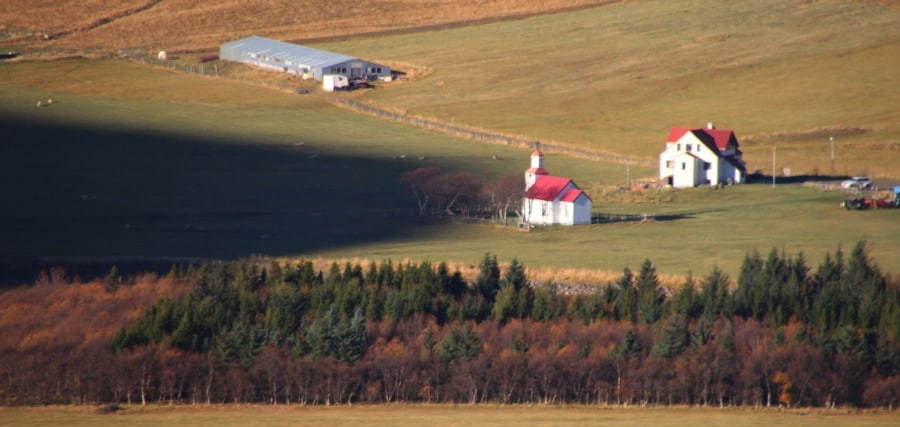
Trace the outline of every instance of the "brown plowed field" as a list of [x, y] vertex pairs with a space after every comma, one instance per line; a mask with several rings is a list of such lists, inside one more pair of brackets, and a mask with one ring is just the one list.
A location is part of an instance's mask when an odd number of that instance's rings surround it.
[[198, 51], [215, 49], [220, 43], [254, 34], [285, 40], [300, 41], [337, 39], [360, 35], [373, 35], [468, 25], [566, 11], [615, 3], [622, 0], [551, 0], [538, 2], [530, 0], [464, 0], [442, 1], [418, 0], [333, 0], [326, 3], [318, 0], [225, 0], [213, 2], [194, 0], [61, 0], [57, 1], [9, 0], [0, 5], [0, 48], [7, 46], [29, 52], [64, 52], [79, 51], [90, 53], [114, 52], [119, 49], [165, 49], [173, 51]]

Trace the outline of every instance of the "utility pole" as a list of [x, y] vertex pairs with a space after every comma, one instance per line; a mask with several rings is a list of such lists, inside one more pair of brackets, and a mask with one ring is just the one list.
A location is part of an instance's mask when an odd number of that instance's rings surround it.
[[830, 139], [831, 147], [831, 154], [830, 158], [831, 162], [831, 176], [834, 176], [834, 161], [835, 157], [834, 146], [834, 139], [832, 135], [828, 138]]
[[776, 170], [775, 172], [776, 164], [776, 148], [777, 147], [773, 146], [772, 163], [772, 184], [773, 188], [775, 187], [776, 183]]

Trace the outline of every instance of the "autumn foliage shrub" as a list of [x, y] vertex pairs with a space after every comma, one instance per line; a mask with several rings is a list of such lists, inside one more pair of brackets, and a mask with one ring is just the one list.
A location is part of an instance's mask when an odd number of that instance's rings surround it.
[[83, 284], [55, 270], [38, 278], [37, 283], [0, 294], [0, 328], [0, 398], [5, 404], [186, 402], [191, 403], [249, 402], [319, 404], [363, 402], [505, 402], [784, 406], [897, 406], [900, 324], [898, 283], [880, 272], [861, 241], [846, 258], [840, 248], [813, 271], [801, 255], [787, 256], [773, 250], [765, 259], [757, 253], [748, 254], [733, 290], [726, 272], [715, 269], [703, 278], [689, 278], [677, 291], [662, 287], [649, 260], [635, 274], [625, 268], [621, 277], [579, 294], [561, 293], [553, 283], [533, 283], [524, 275], [525, 267], [514, 260], [503, 272], [494, 256], [485, 254], [471, 283], [445, 264], [411, 263], [332, 264], [328, 271], [316, 270], [310, 262], [261, 264], [248, 261], [203, 264], [162, 276], [144, 275], [110, 283], [116, 276]]

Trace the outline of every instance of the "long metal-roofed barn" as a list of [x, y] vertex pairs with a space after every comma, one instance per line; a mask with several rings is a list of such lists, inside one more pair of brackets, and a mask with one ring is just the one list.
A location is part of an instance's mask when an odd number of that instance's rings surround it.
[[258, 36], [253, 36], [220, 45], [220, 59], [240, 62], [267, 69], [295, 74], [307, 78], [311, 77], [321, 81], [325, 75], [344, 75], [351, 79], [374, 79], [391, 76], [391, 68], [382, 65], [350, 56], [280, 41]]

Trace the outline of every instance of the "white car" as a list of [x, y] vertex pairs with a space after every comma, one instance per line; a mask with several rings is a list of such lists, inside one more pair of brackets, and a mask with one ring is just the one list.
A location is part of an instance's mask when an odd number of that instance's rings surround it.
[[855, 188], [864, 189], [870, 188], [872, 186], [872, 182], [870, 178], [866, 176], [854, 176], [847, 180], [841, 182], [841, 187], [847, 189]]

